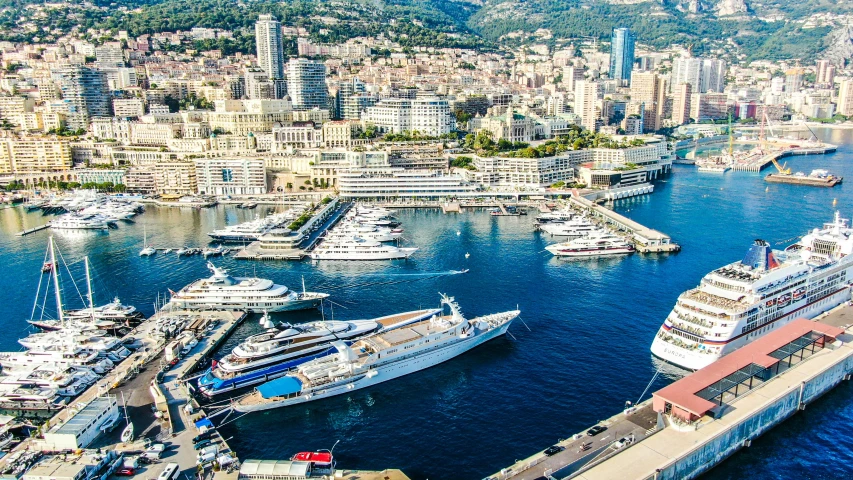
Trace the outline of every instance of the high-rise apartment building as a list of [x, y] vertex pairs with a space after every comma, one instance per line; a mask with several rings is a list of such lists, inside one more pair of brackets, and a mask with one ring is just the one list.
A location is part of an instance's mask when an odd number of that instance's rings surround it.
[[831, 64], [829, 60], [818, 60], [816, 63], [816, 86], [826, 88], [831, 88], [833, 85], [836, 71], [835, 66]]
[[841, 82], [838, 100], [838, 113], [847, 116], [853, 116], [853, 80], [848, 79]]
[[789, 96], [793, 93], [797, 92], [803, 87], [804, 79], [804, 70], [798, 67], [797, 68], [793, 68], [786, 71], [785, 82], [785, 91]]
[[256, 39], [257, 62], [261, 69], [268, 74], [269, 79], [282, 79], [285, 77], [284, 68], [284, 59], [281, 28], [280, 22], [273, 15], [260, 15], [255, 27]]
[[609, 74], [611, 79], [617, 80], [626, 85], [631, 79], [631, 73], [633, 68], [634, 56], [635, 38], [633, 32], [627, 28], [615, 28], [612, 30], [611, 43], [611, 49]]
[[111, 115], [111, 103], [105, 74], [99, 70], [79, 65], [72, 65], [59, 68], [54, 73], [58, 75], [62, 96], [68, 108], [66, 123], [69, 129], [87, 129], [91, 118], [100, 117], [106, 117]]
[[581, 126], [592, 131], [596, 131], [599, 123], [599, 116], [597, 110], [598, 99], [600, 90], [600, 84], [593, 81], [579, 81], [575, 83], [574, 98], [574, 113], [581, 117]]
[[299, 58], [290, 60], [287, 65], [287, 77], [288, 89], [294, 110], [309, 110], [315, 108], [325, 109], [329, 107], [328, 98], [328, 92], [325, 80], [326, 66], [322, 63]]
[[717, 59], [686, 57], [680, 57], [673, 60], [672, 86], [674, 87], [683, 83], [690, 83], [694, 93], [717, 92], [722, 92], [725, 85], [726, 65], [725, 61]]
[[692, 87], [691, 83], [683, 83], [673, 87], [673, 99], [672, 120], [675, 125], [682, 125], [690, 122]]
[[638, 72], [633, 75], [631, 82], [631, 101], [635, 103], [641, 103], [645, 104], [644, 129], [647, 132], [653, 132], [658, 130], [662, 127], [663, 115], [666, 97], [666, 80], [662, 77], [652, 72]]

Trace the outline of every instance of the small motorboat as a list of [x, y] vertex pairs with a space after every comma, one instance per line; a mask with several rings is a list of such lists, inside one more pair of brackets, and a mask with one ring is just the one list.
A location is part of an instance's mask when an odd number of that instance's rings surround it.
[[50, 262], [45, 262], [43, 265], [42, 269], [42, 273], [48, 273], [52, 272], [53, 264]]

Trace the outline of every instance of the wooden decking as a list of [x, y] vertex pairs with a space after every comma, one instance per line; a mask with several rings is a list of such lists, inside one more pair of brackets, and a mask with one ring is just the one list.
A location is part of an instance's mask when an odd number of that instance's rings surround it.
[[422, 310], [407, 312], [382, 318], [376, 320], [383, 328], [387, 328], [391, 327], [400, 323], [404, 323], [410, 320], [415, 317], [422, 315], [429, 312], [434, 309], [424, 309]]

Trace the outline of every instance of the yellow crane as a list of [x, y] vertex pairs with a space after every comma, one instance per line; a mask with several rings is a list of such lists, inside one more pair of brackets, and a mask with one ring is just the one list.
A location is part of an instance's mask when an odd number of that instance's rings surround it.
[[787, 168], [787, 163], [781, 166], [780, 165], [776, 159], [774, 155], [773, 157], [772, 155], [771, 160], [775, 168], [778, 170], [779, 174], [785, 175], [789, 175], [793, 172], [792, 171], [788, 166]]

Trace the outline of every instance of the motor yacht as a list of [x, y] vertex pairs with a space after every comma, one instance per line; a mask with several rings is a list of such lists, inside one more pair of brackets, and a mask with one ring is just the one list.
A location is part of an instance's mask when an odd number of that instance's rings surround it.
[[188, 285], [177, 292], [173, 292], [170, 303], [178, 308], [205, 309], [243, 310], [253, 312], [269, 311], [274, 312], [309, 309], [317, 307], [323, 299], [327, 298], [329, 294], [303, 291], [296, 292], [283, 285], [274, 284], [272, 280], [256, 278], [230, 276], [225, 269], [219, 268], [208, 262], [207, 267], [212, 273], [211, 277], [198, 280]]
[[568, 242], [560, 243], [547, 246], [546, 249], [555, 256], [574, 257], [591, 257], [621, 255], [625, 255], [634, 253], [635, 249], [633, 245], [619, 237], [605, 232], [599, 231], [591, 233], [588, 237], [577, 238]]
[[309, 257], [314, 260], [377, 260], [406, 259], [416, 252], [419, 248], [413, 247], [406, 248], [383, 244], [377, 241], [365, 239], [357, 236], [346, 238], [325, 240], [310, 253]]
[[[279, 377], [296, 367], [306, 362], [334, 352], [332, 342], [339, 340], [350, 342], [367, 334], [394, 329], [429, 317], [441, 311], [437, 309], [426, 309], [381, 317], [373, 320], [331, 321], [319, 321], [293, 325], [285, 322], [275, 326], [268, 324], [268, 328], [262, 333], [250, 336], [234, 348], [231, 353], [217, 362], [200, 378], [198, 383], [200, 391], [209, 396], [260, 383]], [[263, 321], [269, 322], [266, 313]]]
[[449, 360], [486, 342], [504, 335], [512, 322], [521, 312], [515, 310], [469, 319], [464, 317], [454, 299], [443, 295], [442, 304], [450, 308], [450, 315], [435, 315], [421, 321], [385, 332], [380, 332], [360, 339], [350, 345], [343, 341], [333, 342], [336, 353], [318, 358], [302, 364], [294, 371], [258, 386], [253, 392], [234, 401], [231, 408], [242, 413], [259, 411], [299, 404], [348, 393], [422, 370]]

